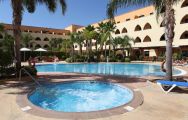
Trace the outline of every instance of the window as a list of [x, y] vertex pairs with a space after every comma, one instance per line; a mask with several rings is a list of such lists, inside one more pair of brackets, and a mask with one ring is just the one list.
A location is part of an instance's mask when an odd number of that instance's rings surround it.
[[187, 50], [183, 50], [182, 53], [183, 58], [184, 57], [188, 57], [188, 51]]
[[137, 43], [141, 43], [141, 39], [138, 37], [137, 37], [134, 42]]
[[165, 41], [165, 34], [163, 34], [160, 39], [160, 41]]
[[3, 45], [2, 41], [1, 43], [0, 41], [0, 47], [4, 46]]
[[188, 39], [188, 31], [186, 31], [181, 35], [180, 39]]
[[153, 13], [153, 12], [149, 14], [151, 15], [155, 14]]
[[160, 13], [164, 13], [166, 11], [164, 6], [163, 8], [162, 8]]
[[144, 51], [144, 55], [145, 57], [149, 57], [149, 53], [151, 52], [148, 51]]
[[146, 36], [143, 41], [144, 42], [151, 42], [151, 38], [148, 36]]
[[44, 48], [48, 49], [49, 47], [47, 44], [43, 46], [45, 47]]
[[45, 39], [44, 37], [44, 41], [48, 41], [50, 40], [46, 37]]
[[141, 27], [142, 26], [138, 25], [135, 27], [135, 31], [141, 31]]
[[188, 0], [185, 0], [182, 5], [181, 8], [186, 7], [188, 6]]
[[33, 46], [34, 45], [30, 44], [30, 48], [33, 48]]
[[42, 40], [38, 37], [34, 40], [39, 41], [40, 41]]
[[180, 24], [183, 24], [188, 23], [188, 14], [184, 16], [181, 21]]
[[165, 21], [163, 20], [160, 25], [160, 27], [165, 27]]
[[130, 19], [126, 19], [126, 21], [130, 21]]
[[116, 34], [120, 34], [120, 32], [118, 28], [115, 33]]
[[75, 45], [74, 48], [77, 48], [79, 46]]
[[41, 48], [41, 45], [37, 44], [35, 47], [35, 49]]
[[3, 35], [1, 33], [0, 35], [0, 39], [3, 39]]
[[139, 18], [144, 17], [144, 15], [140, 15]]
[[145, 27], [144, 25], [144, 30], [151, 29], [152, 29], [151, 25], [148, 23], [146, 23]]
[[122, 33], [127, 33], [127, 29], [125, 28], [123, 28], [122, 31]]
[[121, 22], [119, 21], [118, 21], [117, 24]]
[[139, 17], [140, 16], [135, 16], [134, 19], [138, 19]]

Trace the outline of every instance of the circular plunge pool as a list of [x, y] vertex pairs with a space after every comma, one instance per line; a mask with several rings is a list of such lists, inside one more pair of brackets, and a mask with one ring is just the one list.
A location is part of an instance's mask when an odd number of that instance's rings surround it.
[[89, 112], [103, 110], [109, 109], [121, 106], [130, 102], [133, 98], [133, 91], [128, 88], [117, 85], [112, 83], [95, 81], [72, 81], [74, 82], [54, 83], [48, 84], [44, 84], [42, 88], [38, 88], [29, 95], [28, 98], [35, 105], [48, 110], [51, 110], [63, 112]]

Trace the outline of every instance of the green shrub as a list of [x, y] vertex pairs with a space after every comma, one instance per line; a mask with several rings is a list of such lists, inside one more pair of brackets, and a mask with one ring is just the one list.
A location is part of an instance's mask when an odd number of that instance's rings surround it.
[[[0, 71], [1, 74], [0, 75], [1, 78], [15, 78], [17, 71], [16, 73], [16, 68], [14, 67], [9, 67], [7, 68], [1, 68]], [[35, 67], [27, 67], [29, 66], [25, 67], [25, 66], [21, 68], [23, 68], [27, 71], [33, 76], [36, 76], [37, 75], [37, 71]], [[28, 76], [23, 70], [22, 72], [22, 76]]]
[[71, 56], [70, 58], [66, 58], [65, 62], [66, 61], [68, 63], [72, 63], [73, 62], [73, 58]]
[[5, 76], [6, 78], [9, 77], [14, 76], [16, 72], [16, 68], [15, 67], [3, 68], [5, 67], [0, 67], [0, 77], [4, 78]]
[[[27, 71], [33, 76], [36, 76], [37, 75], [37, 71], [35, 67], [23, 66], [25, 67], [21, 67], [23, 68]], [[22, 76], [26, 76], [28, 75], [23, 72]]]
[[8, 67], [9, 66], [13, 63], [13, 59], [11, 55], [11, 52], [10, 51], [6, 51], [0, 50], [0, 58], [1, 56], [0, 62], [0, 66], [4, 68]]
[[129, 58], [125, 58], [125, 61], [123, 62], [131, 62], [131, 59]]
[[75, 62], [84, 62], [85, 61], [85, 57], [83, 56], [78, 56], [75, 58]]
[[117, 59], [114, 57], [110, 57], [109, 60], [109, 62], [117, 62]]

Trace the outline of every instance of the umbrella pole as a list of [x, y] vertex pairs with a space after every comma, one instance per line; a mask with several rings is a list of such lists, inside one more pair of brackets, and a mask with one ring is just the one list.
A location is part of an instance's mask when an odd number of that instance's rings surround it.
[[41, 59], [41, 51], [40, 53], [40, 61]]
[[25, 50], [24, 52], [24, 63], [25, 61]]

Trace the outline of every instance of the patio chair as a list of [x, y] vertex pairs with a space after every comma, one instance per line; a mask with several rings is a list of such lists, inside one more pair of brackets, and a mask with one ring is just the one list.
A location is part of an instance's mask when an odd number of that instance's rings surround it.
[[[166, 94], [169, 93], [172, 89], [174, 89], [177, 85], [178, 87], [185, 87], [188, 88], [188, 82], [178, 82], [178, 81], [170, 81], [170, 80], [157, 80], [157, 83], [160, 87]], [[170, 88], [167, 91], [163, 87], [162, 85], [169, 86]], [[171, 86], [171, 87], [170, 86]]]

